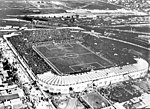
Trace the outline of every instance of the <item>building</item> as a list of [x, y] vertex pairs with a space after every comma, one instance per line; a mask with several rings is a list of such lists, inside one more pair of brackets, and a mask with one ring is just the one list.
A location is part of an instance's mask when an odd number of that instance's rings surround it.
[[38, 80], [40, 84], [43, 88], [45, 90], [49, 90], [50, 92], [57, 93], [69, 93], [71, 89], [76, 92], [80, 92], [86, 89], [89, 85], [94, 84], [99, 87], [108, 85], [122, 81], [128, 80], [132, 78], [133, 79], [139, 78], [144, 76], [147, 74], [149, 65], [148, 62], [143, 59], [139, 58], [137, 58], [137, 63], [136, 63], [132, 65], [128, 65], [121, 67], [113, 67], [108, 69], [93, 71], [81, 74], [74, 75], [64, 76], [55, 75], [49, 72], [42, 74], [38, 75]]
[[[48, 90], [49, 92], [58, 93], [70, 93], [70, 91], [78, 92], [82, 92], [83, 91], [87, 88], [94, 85], [99, 87], [104, 86], [110, 85], [114, 83], [116, 83], [122, 81], [143, 77], [147, 74], [149, 65], [148, 62], [141, 58], [135, 58], [136, 62], [137, 63], [129, 64], [129, 63], [123, 66], [119, 66], [111, 67], [106, 69], [106, 66], [104, 69], [85, 71], [87, 72], [82, 73], [67, 75], [59, 75], [55, 74], [50, 71], [42, 73], [43, 74], [37, 74], [35, 77], [32, 73], [32, 72], [18, 55], [16, 51], [15, 51], [7, 40], [6, 40], [8, 44], [11, 48], [22, 64], [23, 66], [27, 67], [27, 70], [30, 75], [34, 80], [38, 81], [41, 86], [42, 89], [44, 90]], [[11, 37], [11, 34], [10, 36], [7, 37]]]

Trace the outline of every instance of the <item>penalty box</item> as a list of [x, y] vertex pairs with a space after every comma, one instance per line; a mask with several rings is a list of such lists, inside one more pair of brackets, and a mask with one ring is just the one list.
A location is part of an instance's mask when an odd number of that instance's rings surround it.
[[87, 70], [99, 68], [103, 68], [101, 64], [100, 66], [100, 63], [96, 62], [91, 62], [93, 63], [87, 63], [75, 65], [69, 66], [73, 71], [77, 72], [78, 71]]
[[98, 56], [91, 51], [89, 49], [82, 45], [77, 43], [70, 43], [68, 44], [61, 44], [51, 45], [53, 44], [42, 46], [34, 46], [34, 49], [47, 63], [49, 65], [59, 74], [71, 74], [75, 72], [82, 71], [86, 70], [91, 69], [103, 68], [104, 66], [103, 62], [104, 63], [109, 63], [104, 60], [99, 56]]

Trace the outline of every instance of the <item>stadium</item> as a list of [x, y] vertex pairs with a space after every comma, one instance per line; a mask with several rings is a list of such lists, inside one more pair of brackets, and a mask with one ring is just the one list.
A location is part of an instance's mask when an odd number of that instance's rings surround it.
[[93, 36], [80, 29], [68, 29], [62, 28], [64, 29], [44, 29], [28, 31], [26, 30], [22, 32], [22, 34], [14, 36], [10, 36], [5, 38], [7, 42], [10, 47], [15, 53], [18, 56], [23, 60], [27, 69], [31, 69], [34, 75], [36, 75], [38, 81], [44, 90], [49, 90], [49, 92], [58, 93], [68, 93], [71, 91], [80, 92], [86, 89], [86, 88], [94, 85], [99, 87], [101, 86], [105, 86], [122, 81], [128, 80], [132, 78], [133, 79], [142, 77], [146, 75], [148, 70], [148, 63], [143, 59], [134, 56], [127, 51], [122, 49], [118, 47], [117, 43], [107, 39]]

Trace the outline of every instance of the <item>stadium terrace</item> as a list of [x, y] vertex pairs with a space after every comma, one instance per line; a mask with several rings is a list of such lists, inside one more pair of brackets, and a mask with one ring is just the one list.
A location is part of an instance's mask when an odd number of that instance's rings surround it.
[[48, 29], [50, 30], [44, 29], [28, 31], [27, 30], [23, 31], [21, 35], [11, 36], [5, 36], [6, 41], [10, 47], [15, 53], [18, 56], [23, 60], [28, 69], [31, 69], [37, 78], [44, 90], [48, 90], [54, 93], [68, 93], [71, 91], [80, 92], [84, 90], [91, 85], [104, 86], [112, 84], [118, 82], [128, 80], [132, 77], [133, 79], [142, 77], [146, 75], [148, 70], [148, 63], [144, 60], [140, 58], [135, 57], [131, 54], [118, 48], [116, 44], [112, 41], [107, 39], [99, 38], [96, 37], [83, 32], [82, 31], [84, 30], [72, 31], [73, 29], [68, 29], [62, 28], [64, 29]]

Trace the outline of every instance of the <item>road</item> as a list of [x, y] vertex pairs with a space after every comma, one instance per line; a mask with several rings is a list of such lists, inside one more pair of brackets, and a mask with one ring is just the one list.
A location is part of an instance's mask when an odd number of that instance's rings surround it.
[[[144, 26], [150, 26], [150, 24], [148, 23], [143, 23], [139, 24], [140, 23], [136, 24], [131, 24], [119, 25], [106, 26], [107, 27], [120, 27], [131, 26], [132, 28], [132, 26], [136, 27], [137, 25], [137, 27]], [[104, 26], [104, 27], [105, 27], [105, 26]]]

